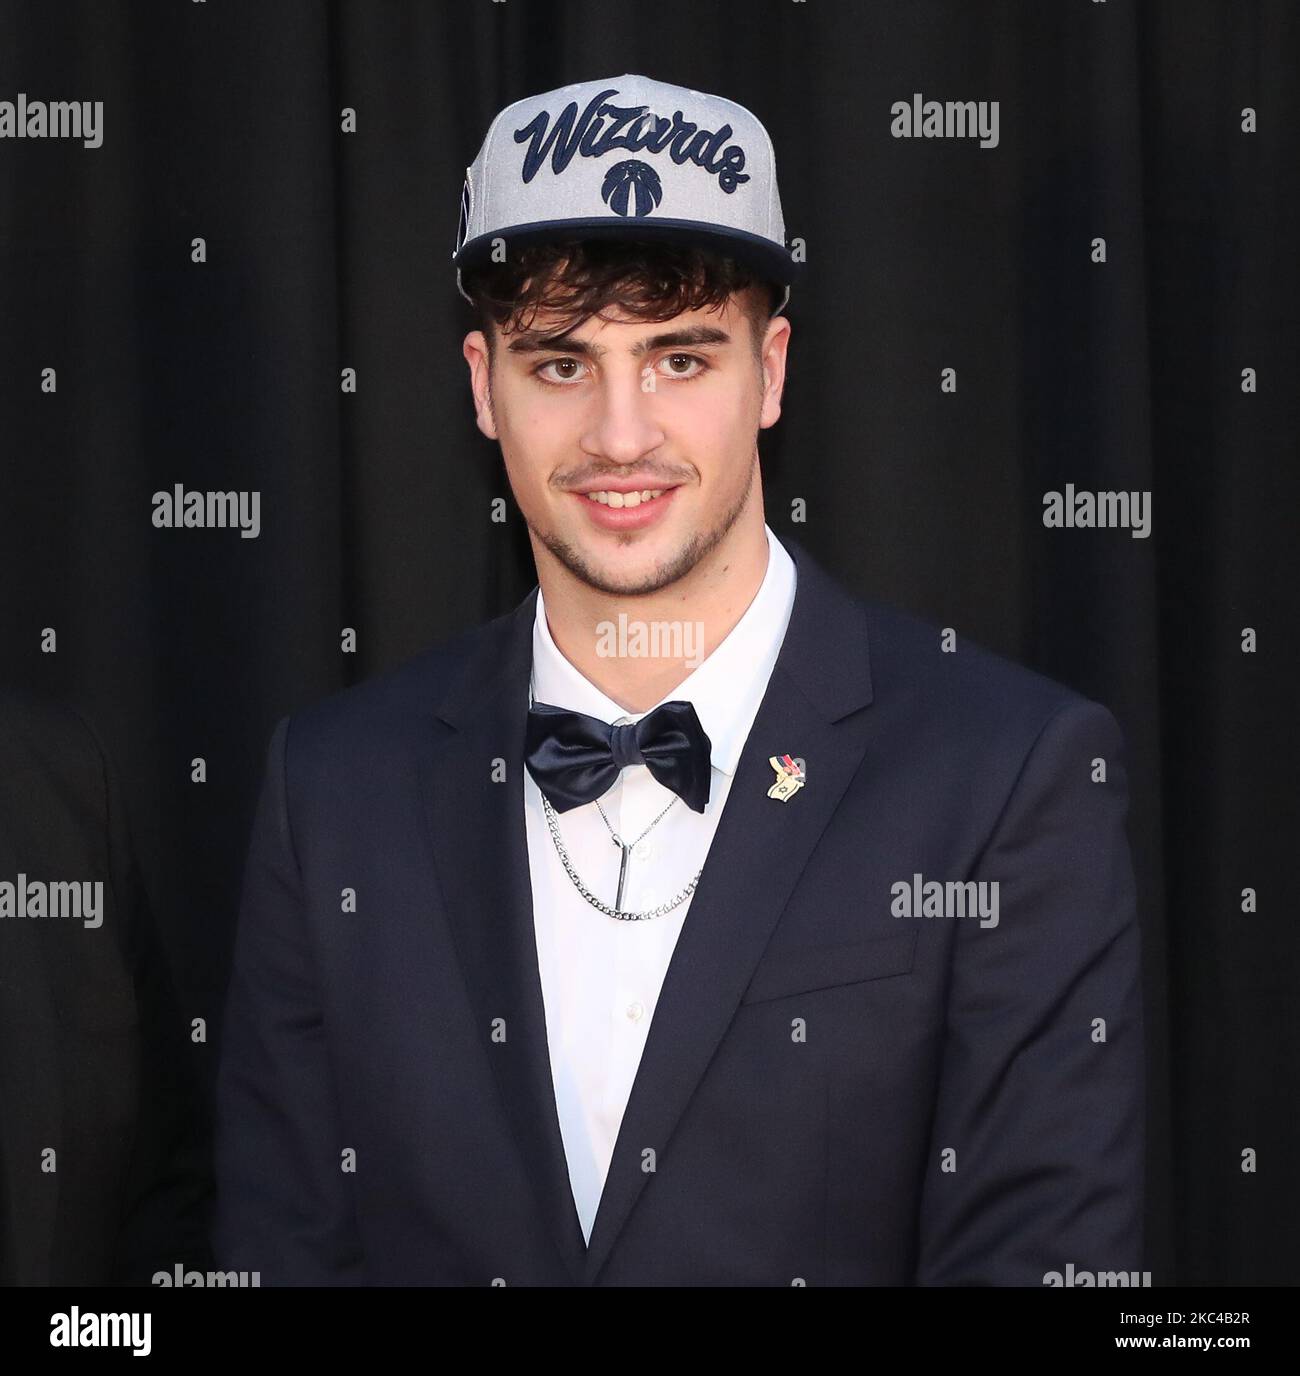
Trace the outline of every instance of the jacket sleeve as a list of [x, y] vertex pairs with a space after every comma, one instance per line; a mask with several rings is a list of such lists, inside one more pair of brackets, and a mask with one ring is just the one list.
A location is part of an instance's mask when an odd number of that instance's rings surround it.
[[998, 883], [998, 925], [960, 917], [953, 947], [941, 1071], [920, 1209], [916, 1284], [1043, 1286], [1052, 1272], [1133, 1272], [1141, 1269], [1145, 1114], [1145, 1071], [1139, 935], [1134, 879], [1125, 828], [1127, 786], [1121, 733], [1111, 712], [1095, 703], [1073, 698], [1048, 721], [1031, 749], [971, 879]]
[[215, 1159], [217, 1187], [213, 1243], [217, 1264], [221, 1269], [259, 1272], [261, 1285], [346, 1285], [362, 1283], [362, 1257], [350, 1188], [354, 1177], [341, 1170], [342, 1139], [328, 1051], [328, 1039], [306, 918], [302, 879], [295, 854], [287, 801], [288, 717], [275, 726], [248, 852], [230, 982], [226, 998], [216, 1093]]

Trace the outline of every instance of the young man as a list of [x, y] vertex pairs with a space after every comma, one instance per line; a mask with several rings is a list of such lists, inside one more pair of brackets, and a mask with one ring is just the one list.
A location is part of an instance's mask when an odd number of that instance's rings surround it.
[[219, 1084], [217, 1259], [223, 1267], [261, 1271], [262, 1283], [512, 1285], [1044, 1284], [1053, 1271], [1131, 1272], [1141, 1265], [1143, 1051], [1136, 924], [1120, 735], [1110, 712], [1068, 690], [898, 613], [857, 601], [764, 517], [756, 434], [778, 420], [791, 327], [781, 313], [792, 277], [768, 136], [750, 112], [718, 98], [627, 75], [526, 99], [499, 114], [466, 181], [455, 262], [481, 322], [463, 343], [480, 429], [499, 444], [536, 559], [539, 586], [510, 615], [278, 724], [250, 852]]

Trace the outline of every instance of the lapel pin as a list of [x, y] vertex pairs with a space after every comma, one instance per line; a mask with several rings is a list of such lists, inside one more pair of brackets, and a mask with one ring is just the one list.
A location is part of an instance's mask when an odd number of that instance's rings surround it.
[[805, 781], [804, 771], [793, 757], [787, 754], [769, 757], [769, 762], [776, 772], [776, 780], [767, 792], [767, 796], [783, 802], [789, 801], [804, 785]]

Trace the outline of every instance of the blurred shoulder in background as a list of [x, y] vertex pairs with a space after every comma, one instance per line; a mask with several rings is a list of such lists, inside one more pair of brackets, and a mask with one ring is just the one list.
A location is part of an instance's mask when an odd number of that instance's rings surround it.
[[148, 1284], [155, 1271], [208, 1267], [207, 1225], [211, 1204], [209, 1119], [190, 1055], [189, 1029], [140, 879], [116, 773], [94, 729], [75, 711], [0, 689], [0, 1283], [11, 1285]]

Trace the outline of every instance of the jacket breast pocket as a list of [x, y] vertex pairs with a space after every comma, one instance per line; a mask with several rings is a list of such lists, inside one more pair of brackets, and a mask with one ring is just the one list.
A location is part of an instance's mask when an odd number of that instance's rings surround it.
[[852, 943], [769, 951], [759, 963], [741, 1000], [744, 1005], [909, 973], [913, 965], [917, 935], [916, 927], [905, 931]]

